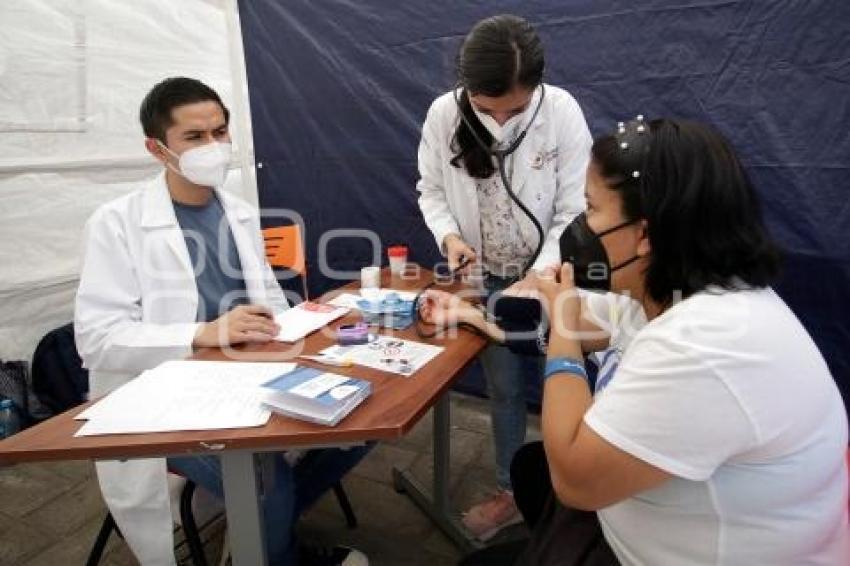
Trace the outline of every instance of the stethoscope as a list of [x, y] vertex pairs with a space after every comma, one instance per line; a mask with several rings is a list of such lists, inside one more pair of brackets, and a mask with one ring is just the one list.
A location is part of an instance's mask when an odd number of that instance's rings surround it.
[[526, 136], [541, 108], [545, 95], [545, 87], [541, 82], [540, 86], [541, 94], [533, 113], [525, 127], [517, 137], [505, 149], [497, 149], [487, 145], [472, 126], [462, 109], [457, 88], [453, 90], [453, 94], [460, 118], [469, 130], [480, 147], [496, 159], [498, 169], [505, 189], [511, 199], [530, 220], [533, 224], [538, 233], [538, 244], [533, 254], [522, 270], [519, 277], [523, 277], [538, 258], [544, 244], [544, 231], [542, 226], [531, 211], [514, 193], [505, 168], [506, 158], [517, 150]]
[[[539, 238], [537, 247], [522, 271], [520, 277], [524, 276], [536, 260], [542, 249], [544, 242], [544, 232], [542, 226], [531, 211], [520, 200], [513, 191], [510, 180], [506, 172], [505, 162], [507, 157], [514, 153], [520, 146], [541, 108], [545, 95], [545, 86], [541, 83], [540, 88], [542, 92], [530, 119], [519, 135], [505, 149], [496, 149], [485, 144], [465, 115], [461, 106], [457, 88], [452, 91], [458, 110], [459, 116], [469, 130], [480, 147], [496, 159], [498, 169], [505, 189], [511, 199], [531, 221], [537, 230]], [[418, 335], [423, 338], [432, 338], [438, 335], [439, 331], [426, 332], [420, 325], [419, 304], [424, 293], [436, 284], [436, 279], [418, 292], [413, 303], [415, 329]], [[465, 259], [459, 266], [450, 272], [450, 277], [455, 278], [470, 263], [470, 259]], [[480, 334], [478, 330], [473, 327], [468, 328]]]

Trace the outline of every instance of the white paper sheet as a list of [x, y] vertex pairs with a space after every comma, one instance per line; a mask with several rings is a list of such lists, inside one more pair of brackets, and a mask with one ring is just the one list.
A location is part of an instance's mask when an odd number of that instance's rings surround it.
[[331, 322], [349, 313], [349, 308], [341, 308], [309, 302], [305, 302], [279, 313], [275, 314], [275, 322], [279, 323], [281, 330], [275, 340], [289, 343], [296, 342], [311, 333], [325, 326]]
[[348, 377], [329, 373], [325, 373], [304, 382], [289, 390], [288, 393], [312, 399], [319, 397], [326, 392], [343, 383], [349, 381]]
[[76, 436], [111, 434], [221, 429], [260, 426], [267, 422], [270, 412], [261, 405], [268, 394], [259, 385], [277, 376], [292, 371], [296, 365], [289, 363], [267, 363], [171, 361], [145, 372], [135, 379], [114, 391], [75, 418], [89, 421], [77, 432]]
[[379, 336], [375, 341], [364, 345], [350, 346], [332, 346], [321, 351], [321, 354], [349, 360], [356, 364], [406, 376], [412, 375], [443, 351], [442, 347], [386, 336]]

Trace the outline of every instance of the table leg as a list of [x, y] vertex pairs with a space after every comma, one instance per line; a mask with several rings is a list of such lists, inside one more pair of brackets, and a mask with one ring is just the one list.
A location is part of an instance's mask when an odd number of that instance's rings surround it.
[[465, 551], [470, 551], [484, 546], [468, 533], [450, 506], [449, 499], [450, 447], [450, 409], [449, 394], [445, 393], [434, 406], [433, 437], [434, 450], [433, 489], [431, 498], [419, 482], [409, 472], [393, 467], [394, 488], [401, 493], [406, 493], [417, 506], [457, 545]]
[[233, 451], [225, 451], [220, 454], [226, 511], [228, 534], [233, 566], [257, 566], [267, 564], [264, 537], [262, 509], [260, 503], [260, 485], [262, 473], [262, 466], [258, 465], [258, 456], [251, 452]]

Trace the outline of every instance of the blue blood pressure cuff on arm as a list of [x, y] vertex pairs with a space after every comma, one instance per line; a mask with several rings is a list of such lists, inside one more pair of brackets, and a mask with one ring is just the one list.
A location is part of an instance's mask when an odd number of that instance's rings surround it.
[[491, 295], [487, 303], [487, 310], [490, 317], [506, 334], [505, 346], [517, 353], [526, 355], [539, 356], [545, 355], [548, 343], [549, 325], [541, 304], [538, 299], [507, 296], [498, 292]]

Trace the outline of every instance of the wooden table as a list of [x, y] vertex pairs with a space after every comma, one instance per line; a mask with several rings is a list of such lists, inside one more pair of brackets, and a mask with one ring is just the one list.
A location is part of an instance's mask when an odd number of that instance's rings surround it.
[[[430, 339], [419, 338], [413, 327], [402, 331], [380, 330], [384, 334], [435, 344], [446, 348], [441, 354], [410, 378], [359, 366], [328, 370], [369, 380], [372, 386], [372, 395], [334, 428], [324, 427], [274, 414], [265, 426], [255, 428], [82, 437], [72, 436], [83, 425], [73, 417], [92, 403], [86, 403], [0, 442], [0, 464], [79, 459], [101, 460], [215, 454], [220, 455], [232, 557], [235, 565], [266, 564], [258, 493], [259, 476], [264, 467], [258, 453], [277, 450], [358, 444], [368, 441], [396, 439], [405, 435], [430, 408], [434, 407], [434, 483], [431, 498], [408, 473], [393, 468], [395, 489], [408, 494], [455, 543], [467, 548], [473, 545], [448, 504], [448, 486], [450, 443], [450, 413], [447, 393], [453, 382], [473, 360], [485, 345], [484, 339], [465, 330], [452, 330], [449, 336]], [[277, 343], [228, 349], [206, 349], [198, 351], [192, 358], [201, 360], [288, 361], [301, 354], [313, 354], [334, 343], [332, 333], [326, 328], [293, 345]], [[382, 275], [384, 287], [405, 290], [417, 290], [431, 280], [431, 273], [424, 269], [403, 277], [391, 276], [386, 269]], [[356, 290], [360, 284], [352, 283], [322, 298], [327, 299], [341, 292]], [[334, 323], [332, 327], [359, 319], [359, 314], [353, 313]], [[457, 284], [440, 288], [457, 292]], [[323, 367], [300, 359], [299, 364]]]

